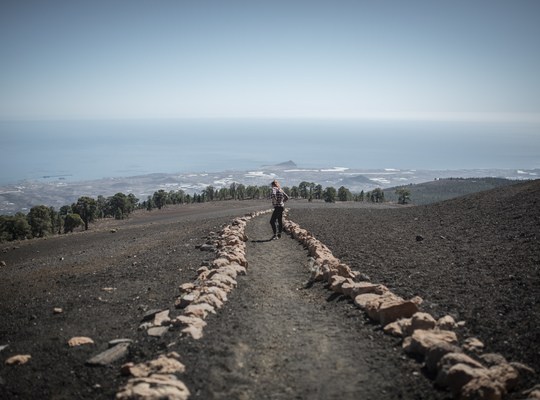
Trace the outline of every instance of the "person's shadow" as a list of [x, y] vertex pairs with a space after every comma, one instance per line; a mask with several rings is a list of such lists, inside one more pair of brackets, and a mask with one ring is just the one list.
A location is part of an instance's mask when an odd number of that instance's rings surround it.
[[252, 243], [261, 243], [270, 242], [274, 239], [271, 238], [270, 239], [262, 240], [251, 240]]

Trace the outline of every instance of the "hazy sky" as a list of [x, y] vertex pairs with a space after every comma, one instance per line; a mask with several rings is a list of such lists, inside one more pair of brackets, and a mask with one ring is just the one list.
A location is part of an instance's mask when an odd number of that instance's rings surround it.
[[471, 118], [507, 118], [540, 120], [540, 0], [433, 1], [396, 0], [316, 1], [230, 1], [226, 0], [152, 1], [3, 0], [0, 7], [0, 119], [144, 118], [175, 117], [283, 117], [349, 118], [368, 117], [438, 118], [442, 116], [466, 113]]

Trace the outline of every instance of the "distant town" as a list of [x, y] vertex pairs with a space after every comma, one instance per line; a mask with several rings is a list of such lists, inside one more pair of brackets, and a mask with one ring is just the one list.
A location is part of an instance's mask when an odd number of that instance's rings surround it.
[[514, 180], [535, 179], [540, 178], [540, 169], [527, 170], [513, 169], [478, 169], [444, 170], [386, 169], [350, 169], [345, 167], [323, 168], [303, 168], [291, 161], [275, 165], [262, 167], [256, 170], [167, 174], [159, 173], [127, 177], [114, 177], [88, 181], [71, 181], [68, 175], [45, 176], [41, 179], [0, 186], [0, 214], [11, 215], [19, 211], [26, 212], [35, 205], [45, 205], [58, 208], [76, 201], [80, 196], [110, 196], [120, 192], [134, 195], [142, 201], [158, 190], [173, 191], [181, 190], [191, 195], [200, 193], [209, 186], [218, 189], [229, 186], [233, 183], [259, 186], [268, 184], [277, 178], [283, 186], [294, 186], [304, 181], [317, 183], [324, 187], [346, 187], [352, 192], [368, 191], [378, 188], [382, 189], [420, 183], [447, 178], [497, 177]]

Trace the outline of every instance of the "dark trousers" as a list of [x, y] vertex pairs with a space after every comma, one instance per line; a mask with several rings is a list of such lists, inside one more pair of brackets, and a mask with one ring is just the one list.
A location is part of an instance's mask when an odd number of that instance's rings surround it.
[[[282, 220], [284, 208], [285, 207], [275, 206], [271, 217], [270, 222], [274, 235], [277, 233], [281, 234], [282, 233], [283, 223], [283, 218]], [[277, 223], [277, 228], [276, 225], [276, 221]]]

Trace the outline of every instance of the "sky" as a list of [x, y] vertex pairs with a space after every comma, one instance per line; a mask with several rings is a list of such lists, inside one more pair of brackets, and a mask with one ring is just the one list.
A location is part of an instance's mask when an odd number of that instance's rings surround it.
[[540, 0], [396, 1], [333, 0], [329, 1], [148, 0], [109, 1], [49, 0], [3, 0], [0, 5], [0, 120], [163, 118], [317, 118], [340, 119], [373, 118], [540, 121]]

